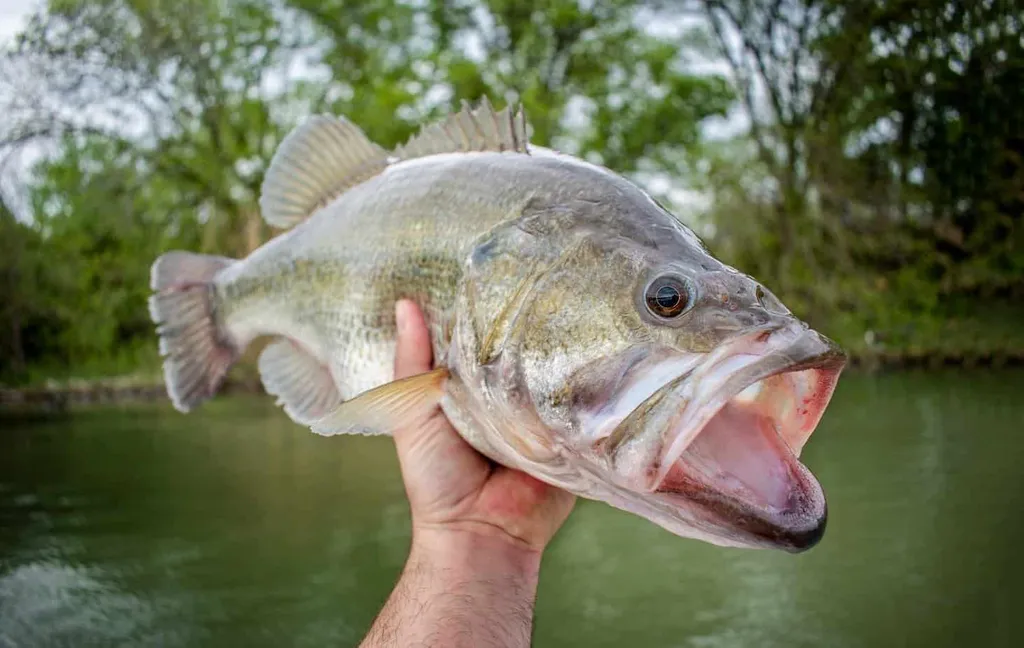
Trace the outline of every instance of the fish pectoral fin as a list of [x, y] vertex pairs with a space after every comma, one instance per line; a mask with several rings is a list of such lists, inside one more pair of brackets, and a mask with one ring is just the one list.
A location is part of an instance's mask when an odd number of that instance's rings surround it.
[[342, 404], [332, 412], [311, 424], [312, 432], [323, 435], [350, 434], [389, 434], [404, 425], [417, 423], [437, 406], [443, 394], [443, 385], [449, 374], [447, 368], [439, 368], [429, 372], [394, 381], [368, 391]]
[[273, 227], [288, 228], [306, 219], [318, 208], [350, 188], [380, 173], [387, 165], [387, 152], [368, 138], [359, 127], [344, 118], [327, 115], [315, 115], [291, 131], [274, 154], [262, 184], [259, 204], [264, 220]]
[[258, 364], [261, 380], [267, 392], [278, 397], [277, 401], [292, 420], [300, 424], [308, 425], [326, 415], [342, 403], [342, 399], [328, 368], [291, 339], [283, 338], [269, 344], [260, 354]]

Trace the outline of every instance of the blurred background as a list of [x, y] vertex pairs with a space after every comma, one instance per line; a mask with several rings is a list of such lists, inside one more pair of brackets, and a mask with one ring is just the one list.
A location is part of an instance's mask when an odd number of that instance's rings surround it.
[[[397, 467], [386, 439], [348, 439], [333, 445], [288, 422], [267, 397], [235, 394], [185, 418], [164, 403], [155, 335], [146, 308], [150, 263], [172, 247], [242, 257], [277, 234], [263, 223], [256, 208], [260, 183], [277, 144], [302, 117], [319, 111], [346, 115], [384, 147], [402, 143], [424, 123], [485, 95], [497, 106], [521, 101], [534, 128], [534, 141], [607, 166], [637, 181], [698, 232], [716, 255], [767, 284], [790, 308], [847, 349], [854, 360], [805, 456], [830, 495], [830, 528], [821, 546], [801, 557], [719, 549], [683, 540], [603, 505], [581, 504], [547, 557], [538, 608], [537, 645], [764, 646], [1021, 645], [1024, 623], [1012, 609], [1024, 571], [1014, 540], [1024, 529], [1023, 374], [1024, 339], [1024, 9], [1019, 0], [860, 0], [689, 0], [640, 2], [576, 0], [171, 0], [0, 1], [0, 385], [7, 401], [116, 383], [151, 389], [156, 401], [64, 409], [9, 411], [0, 422], [0, 645], [354, 645], [377, 612], [403, 562], [408, 530]], [[254, 367], [243, 364], [231, 373], [236, 385], [251, 386]]]

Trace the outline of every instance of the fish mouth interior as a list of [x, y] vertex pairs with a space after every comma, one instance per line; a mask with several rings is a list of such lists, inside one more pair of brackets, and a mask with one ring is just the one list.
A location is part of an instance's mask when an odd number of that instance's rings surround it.
[[654, 492], [671, 499], [681, 497], [698, 506], [709, 523], [726, 526], [750, 543], [780, 548], [795, 552], [809, 549], [822, 538], [827, 516], [825, 496], [817, 480], [798, 458], [804, 443], [813, 431], [833, 391], [840, 370], [824, 362], [824, 366], [780, 371], [749, 383], [725, 401], [717, 410], [700, 417], [706, 421], [698, 431], [675, 430], [691, 439], [676, 457], [663, 466]]

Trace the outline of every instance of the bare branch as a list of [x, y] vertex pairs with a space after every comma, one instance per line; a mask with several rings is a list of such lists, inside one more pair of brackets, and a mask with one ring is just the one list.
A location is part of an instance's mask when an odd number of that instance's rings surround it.
[[757, 115], [757, 107], [754, 92], [755, 86], [752, 78], [745, 68], [741, 60], [734, 55], [729, 45], [724, 26], [719, 21], [713, 10], [721, 5], [717, 2], [707, 2], [706, 7], [706, 15], [719, 44], [719, 49], [730, 69], [740, 91], [742, 101], [750, 119], [751, 134], [757, 148], [760, 160], [768, 166], [773, 175], [778, 173], [777, 157], [772, 153], [770, 142]]

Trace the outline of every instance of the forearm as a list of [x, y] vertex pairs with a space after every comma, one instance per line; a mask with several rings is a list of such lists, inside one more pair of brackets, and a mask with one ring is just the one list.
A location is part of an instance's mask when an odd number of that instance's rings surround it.
[[360, 648], [440, 646], [507, 647], [527, 647], [530, 643], [540, 558], [540, 553], [499, 537], [463, 531], [424, 531], [414, 533], [410, 555], [399, 581]]

